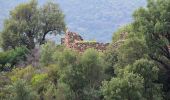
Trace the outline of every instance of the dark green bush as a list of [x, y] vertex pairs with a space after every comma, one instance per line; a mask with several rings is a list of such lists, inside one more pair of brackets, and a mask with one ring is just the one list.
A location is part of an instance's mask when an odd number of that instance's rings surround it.
[[0, 52], [0, 71], [2, 71], [6, 69], [7, 70], [6, 68], [8, 67], [11, 68], [19, 62], [19, 61], [27, 59], [26, 58], [26, 54], [29, 52], [27, 48], [25, 47], [17, 47], [17, 48], [9, 50], [4, 52]]

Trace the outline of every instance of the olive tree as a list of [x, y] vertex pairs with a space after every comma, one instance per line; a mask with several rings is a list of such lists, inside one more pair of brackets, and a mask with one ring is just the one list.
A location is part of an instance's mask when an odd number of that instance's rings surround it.
[[42, 44], [45, 42], [45, 38], [48, 33], [55, 34], [59, 34], [66, 29], [65, 28], [64, 16], [61, 10], [57, 4], [51, 2], [47, 3], [43, 6], [42, 7], [38, 7], [36, 0], [32, 0], [28, 3], [25, 3], [21, 4], [16, 7], [10, 12], [10, 16], [9, 18], [5, 20], [4, 27], [4, 28], [1, 33], [1, 44], [3, 49], [8, 49], [23, 45], [27, 46], [27, 48], [32, 49], [38, 44]]

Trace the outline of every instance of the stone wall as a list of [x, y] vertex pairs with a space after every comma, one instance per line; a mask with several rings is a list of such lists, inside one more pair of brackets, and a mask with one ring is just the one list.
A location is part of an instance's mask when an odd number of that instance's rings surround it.
[[61, 40], [61, 44], [63, 44], [68, 48], [74, 49], [75, 50], [79, 52], [84, 52], [86, 49], [93, 48], [97, 50], [102, 52], [106, 50], [106, 49], [109, 44], [110, 43], [105, 43], [107, 44], [103, 43], [94, 42], [86, 41], [87, 42], [83, 41], [83, 39], [79, 34], [72, 32], [68, 32], [65, 34], [65, 38], [62, 38]]
[[74, 49], [80, 52], [84, 52], [86, 49], [93, 48], [97, 50], [102, 52], [106, 50], [106, 47], [110, 44], [108, 43], [104, 44], [106, 43], [91, 42], [76, 42], [78, 43], [74, 43], [73, 46]]

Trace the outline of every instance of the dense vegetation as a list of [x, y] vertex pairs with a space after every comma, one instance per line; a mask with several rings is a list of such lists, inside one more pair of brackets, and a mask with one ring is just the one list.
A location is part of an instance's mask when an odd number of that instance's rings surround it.
[[[121, 28], [114, 34], [112, 42], [105, 52], [99, 52], [91, 48], [82, 53], [77, 53], [76, 51], [66, 48], [62, 45], [56, 45], [55, 43], [45, 40], [45, 34], [52, 33], [64, 31], [65, 27], [64, 21], [64, 17], [57, 5], [53, 3], [49, 3], [41, 8], [41, 9], [36, 6], [36, 1], [33, 0], [29, 3], [20, 5], [13, 10], [10, 17], [5, 24], [4, 29], [1, 33], [1, 44], [4, 51], [0, 53], [0, 99], [5, 100], [169, 100], [170, 98], [170, 50], [168, 49], [170, 42], [169, 24], [170, 0], [148, 0], [148, 6], [145, 8], [140, 8], [134, 12], [134, 22]], [[121, 43], [115, 47], [115, 43], [119, 41], [122, 32], [128, 32], [127, 36]], [[23, 38], [29, 41], [28, 43], [22, 40]], [[60, 23], [55, 23], [56, 21]], [[34, 24], [34, 27], [31, 25]]]

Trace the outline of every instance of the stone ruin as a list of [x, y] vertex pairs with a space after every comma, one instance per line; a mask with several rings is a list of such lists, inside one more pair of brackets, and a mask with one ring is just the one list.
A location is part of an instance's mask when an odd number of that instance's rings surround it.
[[87, 49], [92, 48], [96, 49], [97, 51], [101, 51], [101, 52], [105, 51], [107, 47], [109, 44], [110, 43], [101, 43], [93, 41], [84, 41], [82, 37], [78, 34], [74, 32], [66, 32], [65, 37], [63, 38], [61, 38], [61, 44], [63, 44], [68, 48], [75, 50], [79, 52], [83, 52]]
[[[74, 32], [71, 32], [67, 31], [64, 38], [61, 38], [61, 44], [65, 45], [66, 47], [77, 51], [81, 53], [90, 48], [93, 48], [97, 50], [97, 51], [101, 51], [102, 52], [106, 50], [108, 45], [110, 44], [108, 43], [101, 43], [93, 41], [84, 41], [82, 37], [78, 34]], [[122, 32], [121, 34], [120, 32], [120, 36], [118, 40], [119, 41], [114, 42], [111, 46], [115, 49], [119, 48], [126, 40], [126, 38], [128, 34], [127, 32]], [[170, 53], [170, 44], [168, 47]]]

